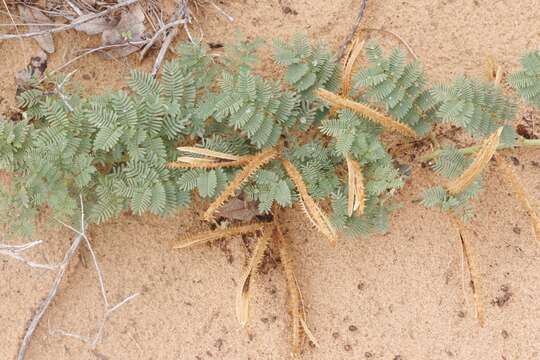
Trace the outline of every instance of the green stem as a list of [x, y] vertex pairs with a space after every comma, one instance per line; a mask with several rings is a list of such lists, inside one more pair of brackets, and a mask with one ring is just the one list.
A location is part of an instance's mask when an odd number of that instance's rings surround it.
[[[498, 146], [497, 150], [512, 148], [527, 147], [540, 147], [540, 139], [520, 139], [517, 144], [513, 146], [511, 145], [505, 145], [503, 144]], [[420, 162], [424, 162], [432, 160], [436, 158], [441, 154], [442, 150], [436, 150], [420, 158]], [[461, 152], [466, 155], [472, 154], [478, 151], [482, 147], [480, 145], [473, 146], [461, 149]]]

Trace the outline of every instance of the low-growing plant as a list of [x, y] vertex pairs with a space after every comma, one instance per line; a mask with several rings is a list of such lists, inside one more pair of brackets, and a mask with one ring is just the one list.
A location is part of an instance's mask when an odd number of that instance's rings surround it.
[[[225, 55], [214, 59], [203, 44], [180, 45], [178, 59], [165, 64], [160, 81], [141, 71], [133, 71], [128, 82], [131, 91], [116, 91], [93, 97], [67, 93], [52, 82], [22, 93], [18, 99], [25, 110], [20, 121], [0, 120], [0, 168], [10, 174], [1, 194], [0, 210], [13, 231], [31, 234], [35, 217], [43, 211], [63, 221], [79, 222], [79, 196], [83, 196], [91, 223], [102, 223], [128, 210], [137, 216], [146, 212], [165, 215], [190, 205], [194, 195], [207, 204], [204, 219], [212, 223], [228, 214], [224, 209], [233, 199], [252, 211], [227, 228], [187, 236], [179, 242], [178, 248], [241, 234], [259, 234], [256, 246], [237, 293], [237, 314], [242, 325], [248, 321], [251, 283], [271, 242], [277, 247], [286, 276], [292, 322], [292, 354], [300, 354], [304, 335], [316, 342], [309, 330], [286, 238], [278, 219], [282, 209], [298, 204], [319, 233], [333, 245], [344, 234], [355, 238], [386, 230], [395, 192], [403, 186], [408, 175], [399, 168], [385, 146], [386, 133], [438, 146], [433, 128], [449, 122], [483, 143], [471, 148], [444, 147], [424, 156], [423, 161], [433, 161], [434, 171], [450, 180], [424, 192], [422, 204], [448, 210], [455, 218], [468, 219], [472, 213], [471, 201], [481, 189], [481, 175], [498, 148], [539, 145], [539, 141], [519, 139], [512, 127], [516, 106], [514, 98], [507, 96], [496, 83], [461, 77], [452, 83], [429, 86], [420, 63], [407, 61], [405, 53], [395, 48], [387, 57], [374, 41], [365, 46], [368, 65], [355, 73], [353, 66], [364, 43], [356, 38], [342, 66], [324, 44], [311, 44], [305, 36], [297, 36], [289, 43], [275, 41], [274, 61], [285, 69], [281, 80], [261, 77], [254, 68], [258, 43], [238, 41], [226, 49]], [[510, 82], [525, 99], [538, 106], [540, 91], [540, 56], [536, 52], [524, 58], [524, 70], [509, 77]], [[527, 210], [533, 219], [535, 214], [530, 204]]]

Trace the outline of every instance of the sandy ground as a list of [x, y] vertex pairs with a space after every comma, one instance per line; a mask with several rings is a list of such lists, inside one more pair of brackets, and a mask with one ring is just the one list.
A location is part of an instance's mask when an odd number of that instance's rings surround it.
[[[463, 270], [458, 236], [445, 214], [414, 204], [419, 192], [433, 180], [430, 172], [415, 165], [412, 178], [398, 198], [404, 205], [393, 216], [389, 233], [365, 239], [343, 240], [333, 249], [309, 227], [300, 211], [288, 211], [285, 226], [292, 241], [297, 275], [308, 309], [308, 320], [321, 348], [306, 347], [304, 359], [388, 359], [392, 360], [485, 359], [540, 359], [540, 250], [526, 216], [494, 169], [488, 172], [487, 188], [476, 203], [478, 211], [466, 234], [473, 241], [481, 275], [482, 302], [486, 308], [487, 324], [481, 329], [474, 317], [474, 308], [467, 275]], [[35, 360], [56, 359], [196, 359], [287, 359], [289, 350], [284, 278], [280, 267], [270, 260], [255, 285], [251, 321], [245, 330], [238, 327], [234, 313], [235, 288], [246, 261], [247, 249], [240, 238], [180, 251], [170, 249], [180, 235], [207, 228], [193, 211], [184, 211], [171, 218], [124, 216], [115, 222], [91, 229], [90, 234], [103, 270], [111, 302], [117, 302], [130, 293], [141, 292], [140, 296], [119, 310], [110, 320], [98, 347], [93, 351], [76, 339], [51, 335], [57, 329], [91, 336], [103, 311], [97, 283], [87, 250], [74, 260], [60, 292], [34, 336], [27, 359]], [[509, 70], [514, 70], [522, 53], [540, 44], [540, 0], [503, 1], [469, 0], [371, 0], [363, 26], [374, 28], [385, 27], [406, 39], [424, 63], [431, 80], [446, 80], [460, 73], [481, 76], [486, 56], [493, 55]], [[232, 25], [210, 8], [200, 20], [207, 41], [218, 42], [228, 41], [236, 28], [251, 37], [288, 37], [302, 30], [337, 47], [347, 33], [358, 9], [359, 1], [337, 0], [329, 2], [273, 0], [265, 1], [245, 0], [226, 2], [220, 5], [236, 19]], [[45, 296], [53, 277], [48, 271], [33, 270], [8, 258], [0, 258], [0, 359], [13, 360], [28, 320], [40, 300]], [[150, 67], [152, 58], [139, 65], [135, 58], [115, 62], [92, 55], [78, 62], [76, 78], [92, 93], [122, 86], [122, 80], [130, 66]], [[0, 109], [5, 112], [13, 105], [14, 89], [13, 76], [37, 49], [31, 40], [0, 43], [1, 82], [0, 87]], [[513, 154], [520, 162], [514, 166], [536, 206], [540, 209], [540, 151], [518, 151]], [[31, 254], [35, 260], [59, 262], [73, 237], [67, 230], [43, 231], [38, 236], [46, 243]], [[52, 57], [48, 68], [53, 69], [72, 57], [73, 49], [95, 45], [96, 39], [73, 33], [56, 35], [57, 51]], [[274, 71], [267, 61], [263, 63], [262, 71]], [[539, 124], [539, 111], [530, 114]]]

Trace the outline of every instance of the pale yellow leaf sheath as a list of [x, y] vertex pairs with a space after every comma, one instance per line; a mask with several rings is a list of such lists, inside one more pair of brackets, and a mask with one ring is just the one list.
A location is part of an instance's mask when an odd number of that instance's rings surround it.
[[302, 320], [300, 312], [300, 298], [297, 287], [291, 258], [289, 248], [278, 221], [274, 221], [275, 239], [278, 245], [282, 265], [284, 270], [288, 293], [288, 306], [291, 316], [291, 338], [292, 350], [291, 354], [295, 359], [300, 353], [303, 339], [302, 332]]
[[495, 153], [499, 144], [500, 136], [502, 132], [502, 126], [496, 132], [486, 139], [472, 164], [465, 170], [461, 176], [453, 180], [446, 185], [447, 189], [450, 194], [455, 195], [460, 193], [468, 187], [480, 174], [484, 170]]
[[408, 126], [384, 114], [365, 105], [335, 94], [327, 90], [320, 88], [314, 93], [318, 96], [332, 105], [341, 108], [347, 108], [366, 117], [372, 121], [381, 125], [386, 129], [412, 138], [417, 138], [416, 132]]
[[363, 215], [365, 206], [365, 198], [364, 181], [361, 169], [360, 163], [352, 158], [348, 153], [346, 159], [348, 171], [348, 216], [352, 216], [354, 212], [359, 216]]
[[506, 162], [502, 157], [497, 156], [496, 160], [498, 168], [506, 181], [510, 184], [511, 187], [522, 207], [527, 213], [529, 215], [533, 230], [537, 241], [540, 241], [540, 219], [536, 212], [532, 206], [530, 201], [523, 186], [516, 175]]
[[229, 198], [233, 196], [235, 192], [242, 184], [245, 181], [252, 175], [262, 166], [266, 164], [276, 157], [278, 153], [276, 149], [272, 148], [254, 155], [252, 158], [221, 194], [217, 197], [204, 214], [204, 219], [207, 221], [211, 221], [215, 213]]
[[179, 245], [175, 246], [174, 249], [181, 249], [189, 247], [195, 245], [237, 235], [251, 233], [262, 230], [265, 224], [259, 223], [254, 223], [246, 225], [239, 226], [235, 226], [225, 229], [221, 229], [204, 232], [192, 236], [188, 236], [182, 239], [179, 243]]
[[259, 239], [258, 239], [250, 261], [247, 268], [244, 273], [237, 291], [236, 302], [236, 312], [238, 320], [242, 327], [246, 325], [249, 319], [249, 304], [251, 296], [250, 291], [255, 274], [258, 270], [264, 257], [265, 252], [268, 246], [272, 231], [271, 227], [267, 227], [262, 230], [262, 234]]
[[320, 208], [309, 194], [306, 186], [299, 171], [296, 168], [289, 160], [283, 160], [282, 162], [285, 169], [289, 176], [293, 181], [300, 195], [301, 203], [304, 207], [305, 212], [307, 216], [313, 224], [322, 234], [326, 236], [332, 245], [335, 245], [337, 238], [337, 233], [327, 216]]
[[450, 217], [458, 232], [463, 251], [469, 271], [473, 295], [475, 303], [476, 315], [478, 322], [482, 328], [485, 324], [485, 309], [482, 301], [483, 295], [482, 289], [480, 285], [480, 275], [476, 261], [476, 256], [473, 245], [471, 243], [468, 238], [464, 233], [465, 225], [457, 218], [451, 214]]

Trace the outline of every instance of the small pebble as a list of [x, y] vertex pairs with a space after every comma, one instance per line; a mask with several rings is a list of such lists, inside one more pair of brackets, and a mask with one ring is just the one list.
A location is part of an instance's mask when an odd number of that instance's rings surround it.
[[358, 328], [354, 325], [350, 325], [348, 329], [353, 332], [358, 330]]

